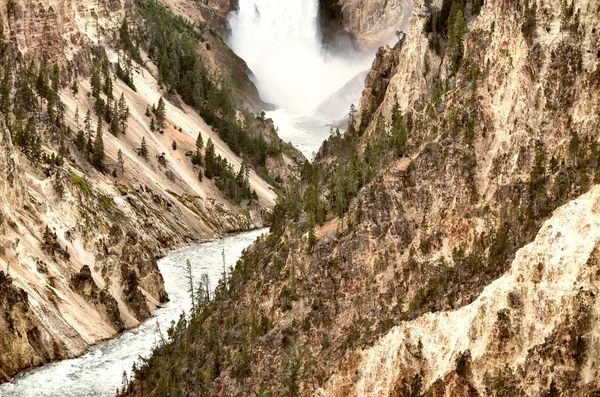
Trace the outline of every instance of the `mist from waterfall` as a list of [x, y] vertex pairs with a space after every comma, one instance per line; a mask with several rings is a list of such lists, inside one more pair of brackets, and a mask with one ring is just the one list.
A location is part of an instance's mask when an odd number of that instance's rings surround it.
[[[373, 55], [357, 54], [350, 49], [344, 54], [329, 54], [323, 48], [318, 19], [319, 0], [239, 0], [239, 9], [229, 15], [229, 24], [231, 31], [228, 41], [233, 50], [246, 61], [255, 76], [257, 85], [263, 99], [289, 112], [296, 114], [310, 114], [320, 104], [358, 74], [369, 68]], [[331, 117], [340, 117], [332, 113]]]

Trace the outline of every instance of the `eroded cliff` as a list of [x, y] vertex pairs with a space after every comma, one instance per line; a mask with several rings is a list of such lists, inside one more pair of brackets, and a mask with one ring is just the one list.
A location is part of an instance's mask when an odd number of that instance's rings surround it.
[[[595, 288], [598, 190], [599, 158], [597, 131], [600, 125], [599, 5], [593, 1], [473, 2], [416, 2], [405, 34], [393, 48], [382, 47], [367, 77], [361, 103], [344, 135], [333, 134], [323, 145], [314, 164], [303, 168], [301, 185], [276, 207], [270, 236], [257, 242], [240, 262], [229, 279], [187, 327], [177, 326], [172, 342], [156, 349], [154, 356], [143, 365], [127, 393], [139, 396], [141, 388], [159, 395], [175, 390], [193, 393], [244, 395], [252, 393], [336, 396], [390, 395], [394, 396], [557, 395], [594, 395], [600, 387], [600, 379], [593, 368], [596, 358], [594, 318], [598, 317]], [[186, 351], [174, 354], [184, 340]]]
[[334, 43], [340, 40], [345, 41], [349, 40], [360, 48], [375, 48], [381, 44], [392, 41], [396, 33], [405, 29], [408, 19], [411, 14], [413, 4], [412, 0], [372, 1], [368, 0], [319, 0], [319, 18], [325, 43]]
[[[154, 2], [48, 0], [34, 3], [11, 0], [0, 4], [0, 80], [1, 84], [0, 132], [0, 381], [9, 380], [18, 370], [81, 354], [91, 345], [139, 324], [168, 299], [156, 261], [169, 249], [232, 232], [264, 226], [277, 196], [266, 178], [283, 180], [304, 160], [301, 154], [279, 140], [272, 125], [236, 107], [260, 101], [253, 86], [239, 87], [237, 101], [224, 96], [236, 122], [228, 125], [228, 130], [243, 131], [246, 144], [264, 144], [265, 158], [242, 159], [249, 152], [231, 148], [233, 140], [224, 141], [215, 124], [221, 121], [219, 113], [208, 126], [195, 105], [184, 100], [171, 85], [168, 89], [160, 64], [149, 50], [154, 43], [125, 43], [122, 38], [148, 34], [143, 7], [150, 5], [171, 21], [177, 21], [174, 16]], [[195, 39], [203, 42], [191, 51], [206, 63], [205, 77], [239, 73], [227, 56], [212, 56], [211, 43], [217, 51], [232, 54], [212, 27], [198, 14], [186, 15], [193, 20], [169, 37], [195, 28]], [[177, 13], [176, 5], [164, 2]]]

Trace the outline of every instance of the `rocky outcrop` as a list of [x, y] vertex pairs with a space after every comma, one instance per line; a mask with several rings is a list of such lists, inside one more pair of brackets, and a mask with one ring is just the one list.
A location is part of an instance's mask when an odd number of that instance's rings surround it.
[[[454, 24], [449, 23], [451, 2], [416, 2], [404, 40], [392, 48], [383, 48], [374, 62], [358, 112], [345, 135], [334, 135], [322, 146], [315, 163], [302, 171], [302, 184], [275, 208], [271, 235], [258, 241], [245, 255], [214, 305], [193, 320], [138, 373], [133, 395], [165, 384], [167, 379], [200, 373], [206, 388], [186, 379], [170, 387], [180, 390], [238, 396], [263, 393], [315, 396], [506, 395], [595, 395], [600, 387], [600, 376], [596, 373], [597, 259], [599, 188], [598, 138], [600, 95], [597, 33], [600, 10], [593, 0], [574, 1], [572, 8], [557, 0], [530, 2], [476, 2], [454, 3]], [[458, 29], [447, 36], [444, 28]], [[177, 347], [187, 341], [185, 351]]]
[[[109, 320], [120, 333], [124, 328], [123, 320], [121, 319], [117, 301], [110, 293], [107, 289], [100, 290], [93, 278], [89, 266], [84, 265], [79, 272], [71, 277], [70, 287], [79, 294], [94, 304], [103, 306], [102, 310], [104, 310], [106, 316]], [[140, 316], [140, 320], [147, 318]]]
[[412, 0], [395, 0], [382, 2], [377, 0], [319, 0], [319, 19], [325, 43], [333, 43], [337, 40], [342, 40], [346, 37], [350, 38], [355, 44], [362, 48], [373, 48], [390, 41], [398, 31], [404, 30], [408, 19], [412, 12]]
[[[0, 382], [7, 381], [19, 371], [51, 361], [83, 354], [90, 346], [137, 325], [168, 300], [156, 260], [169, 250], [226, 233], [262, 227], [268, 219], [276, 196], [269, 186], [253, 169], [248, 180], [259, 198], [250, 205], [237, 205], [227, 200], [211, 179], [199, 180], [199, 170], [185, 154], [195, 150], [198, 134], [213, 140], [216, 152], [238, 171], [243, 163], [194, 110], [174, 95], [165, 95], [156, 77], [156, 68], [143, 52], [141, 63], [134, 62], [132, 76], [135, 90], [116, 77], [120, 54], [114, 40], [127, 12], [131, 26], [135, 23], [132, 2], [116, 0], [87, 1], [53, 0], [34, 2], [12, 0], [0, 2], [0, 56], [3, 96], [0, 114], [0, 271]], [[106, 56], [115, 99], [122, 95], [128, 106], [129, 116], [126, 134], [109, 134], [105, 125], [103, 137], [105, 168], [92, 167], [88, 151], [74, 144], [86, 113], [90, 112], [95, 135], [97, 118], [89, 84], [94, 62]], [[30, 156], [22, 146], [14, 147], [22, 120], [17, 118], [10, 104], [19, 94], [17, 89], [27, 65], [36, 76], [42, 59], [47, 60], [49, 75], [55, 65], [59, 66], [58, 93], [60, 120], [50, 120], [48, 103], [38, 95], [40, 90], [29, 75], [26, 91], [42, 104], [23, 119], [31, 118], [40, 156]], [[185, 0], [164, 2], [177, 13], [179, 4], [196, 12], [185, 15], [201, 25], [207, 39], [198, 50], [206, 54], [207, 66], [228, 78], [239, 92], [238, 101], [261, 108], [256, 90], [245, 73], [245, 65], [227, 48], [214, 26], [206, 25], [200, 10], [210, 6]], [[150, 130], [146, 109], [156, 104], [163, 95], [168, 96], [166, 126], [161, 132]], [[144, 159], [136, 153], [143, 139], [147, 142], [148, 158]]]
[[595, 187], [588, 193], [558, 209], [542, 227], [534, 241], [519, 251], [509, 270], [485, 289], [474, 302], [455, 311], [427, 314], [413, 321], [403, 323], [393, 328], [372, 346], [361, 351], [352, 364], [358, 379], [353, 385], [343, 376], [333, 376], [319, 392], [322, 396], [352, 395], [359, 396], [393, 395], [392, 390], [402, 389], [402, 380], [406, 379], [409, 392], [414, 378], [419, 375], [424, 390], [435, 390], [437, 381], [442, 383], [447, 396], [483, 395], [485, 390], [498, 390], [498, 381], [510, 394], [534, 396], [553, 387], [570, 396], [594, 395], [600, 387], [600, 379], [594, 364], [597, 351], [594, 341], [597, 335], [598, 297], [600, 210], [600, 187]]
[[238, 103], [256, 113], [270, 109], [272, 105], [265, 103], [260, 97], [258, 90], [253, 81], [254, 77], [252, 72], [244, 60], [234, 53], [224, 40], [229, 35], [227, 18], [230, 11], [234, 10], [237, 6], [236, 1], [222, 0], [211, 0], [207, 2], [184, 0], [161, 0], [161, 3], [168, 7], [175, 13], [195, 23], [205, 23], [209, 28], [210, 34], [205, 36], [206, 40], [199, 49], [213, 71], [222, 76], [229, 82], [234, 90], [234, 95]]
[[44, 325], [37, 320], [30, 306], [27, 293], [22, 289], [13, 285], [11, 277], [0, 271], [0, 364], [0, 381], [6, 381], [22, 368], [41, 365], [42, 363], [67, 357], [68, 352], [64, 345], [54, 337]]

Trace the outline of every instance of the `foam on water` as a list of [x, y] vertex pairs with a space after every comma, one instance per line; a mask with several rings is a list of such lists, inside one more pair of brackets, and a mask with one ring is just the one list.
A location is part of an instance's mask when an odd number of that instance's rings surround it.
[[256, 77], [256, 83], [264, 100], [295, 114], [303, 114], [316, 108], [320, 103], [342, 87], [360, 72], [368, 68], [372, 60], [372, 54], [360, 54], [355, 50], [350, 48], [344, 53], [331, 54], [324, 50], [318, 22], [318, 0], [239, 0], [239, 9], [229, 15], [229, 25], [231, 32], [228, 42], [232, 49], [245, 60]]
[[217, 241], [175, 251], [158, 262], [170, 301], [149, 320], [138, 327], [124, 333], [117, 338], [95, 346], [86, 354], [81, 357], [49, 364], [17, 376], [12, 382], [0, 385], [0, 397], [95, 397], [114, 396], [116, 389], [121, 387], [123, 370], [129, 373], [138, 356], [148, 356], [159, 339], [158, 325], [164, 336], [172, 321], [177, 321], [182, 311], [188, 311], [191, 307], [191, 300], [187, 291], [188, 283], [186, 276], [186, 260], [191, 260], [194, 278], [199, 281], [202, 274], [208, 273], [211, 283], [211, 288], [215, 287], [223, 269], [222, 253], [225, 249], [225, 264], [229, 267], [234, 265], [243, 250], [265, 231], [260, 230], [229, 236]]

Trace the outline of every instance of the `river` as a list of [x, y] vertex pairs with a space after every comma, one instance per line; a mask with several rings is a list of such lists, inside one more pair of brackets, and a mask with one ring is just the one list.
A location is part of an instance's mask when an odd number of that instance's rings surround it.
[[[323, 49], [318, 26], [318, 0], [240, 0], [238, 10], [229, 16], [231, 35], [227, 40], [234, 51], [244, 58], [254, 73], [255, 81], [263, 99], [276, 105], [278, 110], [267, 113], [279, 128], [279, 136], [295, 145], [310, 159], [329, 135], [330, 123], [338, 124], [345, 116], [350, 103], [358, 101], [365, 74], [373, 55], [347, 53], [329, 54]], [[191, 260], [194, 276], [198, 281], [203, 273], [208, 273], [213, 289], [222, 273], [222, 253], [224, 249], [226, 266], [233, 266], [243, 250], [265, 230], [229, 236], [217, 241], [176, 251], [159, 261], [159, 269], [163, 275], [170, 302], [156, 312], [150, 320], [112, 340], [96, 345], [81, 357], [49, 364], [18, 375], [13, 381], [0, 386], [0, 397], [102, 397], [114, 396], [116, 390], [122, 386], [123, 372], [130, 373], [132, 365], [141, 356], [147, 356], [160, 338], [159, 329], [164, 334], [172, 321], [176, 321], [182, 311], [188, 311], [191, 306], [186, 277], [186, 260]]]
[[188, 311], [191, 307], [191, 300], [187, 291], [186, 262], [189, 258], [192, 265], [194, 278], [199, 281], [202, 274], [208, 273], [213, 289], [221, 275], [223, 267], [222, 253], [225, 252], [225, 263], [227, 267], [234, 266], [244, 249], [267, 230], [259, 230], [228, 236], [219, 240], [175, 251], [159, 261], [159, 268], [164, 278], [165, 287], [170, 299], [166, 305], [154, 313], [153, 317], [138, 327], [124, 333], [112, 340], [98, 344], [90, 349], [88, 353], [78, 358], [55, 362], [23, 373], [14, 378], [11, 382], [0, 385], [0, 397], [103, 397], [114, 396], [117, 388], [121, 387], [123, 370], [130, 373], [133, 363], [141, 356], [148, 356], [159, 337], [159, 327], [164, 336], [171, 322], [178, 319], [182, 311]]

